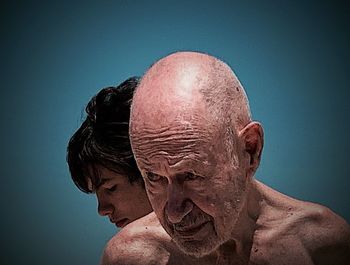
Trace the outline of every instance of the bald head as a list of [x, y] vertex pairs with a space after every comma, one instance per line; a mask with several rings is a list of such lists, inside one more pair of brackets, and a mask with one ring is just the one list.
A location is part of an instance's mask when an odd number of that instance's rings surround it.
[[131, 123], [131, 135], [133, 132], [133, 128], [145, 125], [150, 126], [160, 126], [173, 121], [181, 122], [187, 124], [189, 119], [194, 116], [201, 116], [202, 122], [216, 126], [227, 125], [236, 131], [241, 129], [249, 123], [251, 119], [247, 97], [238, 79], [228, 65], [216, 58], [202, 53], [192, 52], [177, 52], [159, 60], [148, 70], [142, 79], [133, 100]]
[[[191, 52], [177, 52], [157, 61], [145, 74], [136, 91], [131, 109], [130, 132], [130, 140], [137, 164], [144, 179], [147, 193], [153, 208], [162, 225], [182, 250], [196, 256], [206, 255], [229, 239], [236, 223], [244, 201], [247, 186], [259, 163], [262, 146], [262, 130], [259, 124], [251, 122], [247, 98], [240, 83], [230, 68], [223, 62], [206, 54]], [[183, 227], [190, 227], [195, 223], [209, 225], [197, 232], [185, 232]]]

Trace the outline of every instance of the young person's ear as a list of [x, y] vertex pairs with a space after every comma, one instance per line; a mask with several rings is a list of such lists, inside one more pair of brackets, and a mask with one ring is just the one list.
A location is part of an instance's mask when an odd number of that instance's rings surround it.
[[248, 154], [250, 158], [249, 164], [251, 173], [254, 173], [258, 167], [260, 163], [262, 150], [263, 148], [264, 141], [263, 136], [263, 129], [260, 123], [256, 122], [251, 122], [239, 132], [239, 138], [241, 138], [243, 142], [245, 150]]

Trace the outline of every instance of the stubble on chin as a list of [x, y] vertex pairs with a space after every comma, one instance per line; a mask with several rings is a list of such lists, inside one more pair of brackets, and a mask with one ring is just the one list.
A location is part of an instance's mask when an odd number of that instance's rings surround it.
[[195, 257], [198, 258], [208, 255], [217, 249], [220, 245], [220, 243], [218, 239], [213, 237], [212, 235], [204, 240], [198, 241], [187, 241], [177, 238], [173, 238], [174, 241], [181, 251], [182, 251], [187, 254]]

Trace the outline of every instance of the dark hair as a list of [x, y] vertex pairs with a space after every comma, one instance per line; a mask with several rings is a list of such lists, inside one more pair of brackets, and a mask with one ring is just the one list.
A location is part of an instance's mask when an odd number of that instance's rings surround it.
[[[130, 183], [137, 181], [143, 182], [141, 175], [137, 167], [131, 148], [129, 137], [129, 128], [130, 106], [134, 91], [139, 81], [138, 77], [133, 77], [128, 79], [116, 87], [108, 87], [103, 89], [89, 101], [85, 109], [87, 116], [80, 127], [70, 139], [67, 149], [67, 160], [71, 176], [74, 182], [79, 189], [86, 193], [93, 193], [100, 183], [100, 179], [98, 166], [102, 166], [119, 174], [126, 176]], [[87, 177], [91, 179], [92, 185], [92, 190], [88, 185]]]

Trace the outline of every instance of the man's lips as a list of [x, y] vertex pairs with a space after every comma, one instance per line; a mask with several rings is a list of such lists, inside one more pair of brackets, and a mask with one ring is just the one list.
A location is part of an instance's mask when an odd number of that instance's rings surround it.
[[189, 237], [194, 235], [201, 231], [210, 221], [208, 221], [201, 223], [202, 224], [187, 226], [178, 226], [174, 225], [174, 232], [182, 237]]

